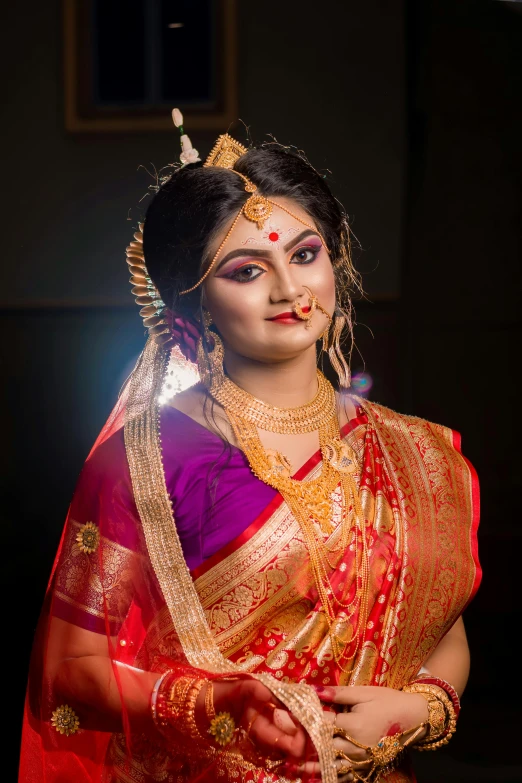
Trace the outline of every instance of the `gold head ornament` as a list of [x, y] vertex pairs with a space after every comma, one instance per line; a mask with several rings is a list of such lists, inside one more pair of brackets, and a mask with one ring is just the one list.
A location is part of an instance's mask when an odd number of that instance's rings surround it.
[[140, 312], [143, 322], [149, 333], [160, 346], [172, 342], [172, 335], [165, 314], [166, 307], [156, 287], [149, 276], [146, 268], [143, 250], [143, 224], [140, 223], [134, 237], [126, 249], [126, 259], [131, 274], [130, 281], [132, 285], [132, 292], [136, 297], [135, 301], [141, 307]]
[[235, 217], [227, 233], [216, 252], [205, 272], [196, 284], [190, 288], [180, 292], [180, 295], [188, 294], [200, 286], [206, 279], [212, 270], [224, 246], [228, 240], [242, 215], [247, 219], [255, 223], [259, 230], [263, 229], [265, 223], [271, 216], [275, 206], [320, 235], [326, 248], [326, 243], [317, 228], [294, 213], [279, 203], [260, 194], [256, 185], [245, 175], [237, 171], [234, 167], [237, 161], [248, 152], [247, 148], [227, 134], [222, 134], [218, 138], [212, 150], [204, 163], [204, 167], [214, 167], [229, 170], [242, 179], [245, 184], [245, 191], [251, 194]]

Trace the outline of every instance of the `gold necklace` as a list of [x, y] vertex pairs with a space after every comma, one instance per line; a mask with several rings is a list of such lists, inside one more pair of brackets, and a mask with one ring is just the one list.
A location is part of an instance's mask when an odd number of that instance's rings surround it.
[[238, 386], [226, 376], [217, 388], [211, 388], [211, 394], [222, 406], [225, 410], [248, 421], [263, 430], [284, 434], [298, 434], [317, 431], [324, 424], [328, 421], [335, 412], [335, 393], [333, 387], [321, 372], [317, 369], [318, 391], [312, 401], [302, 406], [293, 408], [281, 408], [270, 405], [256, 398]]
[[[358, 643], [350, 655], [345, 654], [346, 648], [362, 635], [368, 614], [369, 560], [364, 516], [354, 478], [357, 465], [354, 452], [340, 437], [333, 388], [318, 370], [319, 383], [324, 385], [325, 398], [329, 399], [328, 386], [332, 389], [333, 406], [315, 417], [322, 422], [314, 428], [319, 432], [320, 449], [323, 457], [321, 475], [308, 480], [292, 479], [289, 460], [277, 450], [263, 448], [257, 429], [258, 413], [262, 411], [262, 428], [271, 431], [296, 433], [303, 432], [299, 424], [303, 417], [300, 408], [282, 409], [273, 407], [253, 397], [230, 381], [226, 395], [212, 388], [212, 394], [226, 411], [238, 442], [248, 459], [252, 472], [261, 480], [278, 490], [294, 515], [303, 533], [309, 554], [312, 573], [327, 622], [334, 657], [338, 664], [353, 659], [358, 649]], [[337, 567], [328, 560], [328, 549], [315, 528], [317, 524], [323, 537], [333, 532], [333, 506], [332, 493], [340, 484], [342, 497], [342, 516], [339, 548], [341, 557], [349, 545], [354, 550], [354, 572], [355, 588], [352, 600], [345, 605], [335, 597], [330, 583], [329, 570]], [[358, 618], [354, 626], [348, 622], [358, 609]], [[342, 609], [342, 619], [337, 616], [335, 604]]]

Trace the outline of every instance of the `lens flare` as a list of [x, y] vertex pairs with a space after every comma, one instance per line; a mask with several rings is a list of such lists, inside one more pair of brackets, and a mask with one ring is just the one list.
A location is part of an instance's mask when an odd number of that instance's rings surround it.
[[181, 352], [177, 345], [172, 350], [171, 355], [160, 395], [158, 399], [159, 404], [163, 405], [167, 403], [176, 395], [182, 391], [190, 387], [199, 381], [199, 373], [196, 365], [186, 359]]
[[372, 377], [369, 373], [363, 372], [358, 372], [352, 376], [351, 387], [355, 393], [361, 396], [367, 396], [371, 389], [373, 385], [373, 381]]

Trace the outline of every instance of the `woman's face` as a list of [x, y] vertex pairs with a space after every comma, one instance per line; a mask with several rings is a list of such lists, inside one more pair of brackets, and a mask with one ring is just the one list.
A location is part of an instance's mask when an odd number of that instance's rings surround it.
[[[309, 301], [308, 287], [322, 306], [332, 316], [335, 308], [335, 283], [332, 265], [327, 251], [319, 234], [274, 205], [272, 214], [262, 229], [242, 215], [220, 253], [209, 276], [204, 284], [203, 301], [223, 339], [226, 348], [240, 355], [260, 362], [276, 362], [292, 358], [313, 346], [329, 323], [327, 317], [317, 308], [309, 322], [299, 320], [291, 310], [296, 299], [306, 312]], [[297, 203], [278, 197], [278, 201], [309, 224], [314, 225], [313, 220]], [[228, 231], [228, 227], [216, 239], [209, 253], [211, 259]]]

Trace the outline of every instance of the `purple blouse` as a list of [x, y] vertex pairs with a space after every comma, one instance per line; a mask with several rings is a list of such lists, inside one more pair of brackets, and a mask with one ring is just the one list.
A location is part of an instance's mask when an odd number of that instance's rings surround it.
[[276, 490], [265, 484], [252, 474], [247, 458], [241, 450], [234, 446], [225, 447], [220, 437], [172, 406], [164, 406], [161, 411], [160, 428], [166, 485], [173, 504], [175, 522], [188, 567], [192, 570], [244, 531], [259, 515], [277, 494]]

